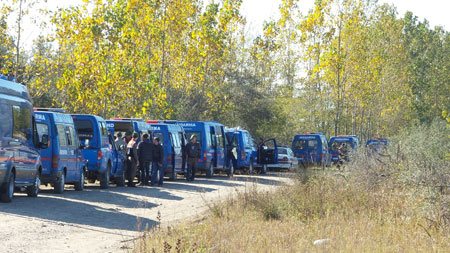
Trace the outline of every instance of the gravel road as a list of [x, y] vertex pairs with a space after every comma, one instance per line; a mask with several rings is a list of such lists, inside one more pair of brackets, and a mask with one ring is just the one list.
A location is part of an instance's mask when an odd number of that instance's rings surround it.
[[62, 195], [55, 194], [48, 188], [44, 187], [38, 198], [29, 198], [24, 194], [16, 193], [12, 203], [0, 203], [0, 252], [126, 252], [133, 248], [135, 238], [139, 236], [139, 232], [160, 223], [164, 226], [176, 223], [182, 220], [200, 218], [207, 208], [207, 203], [228, 197], [237, 191], [242, 191], [256, 185], [260, 189], [271, 189], [290, 182], [288, 174], [274, 173], [263, 176], [236, 176], [230, 180], [224, 176], [216, 176], [212, 179], [200, 178], [193, 182], [187, 182], [181, 179], [174, 182], [165, 182], [164, 187], [141, 187], [133, 188], [113, 186], [109, 189], [104, 190], [95, 184], [88, 184], [83, 192], [75, 192], [71, 186], [66, 186], [66, 190]]

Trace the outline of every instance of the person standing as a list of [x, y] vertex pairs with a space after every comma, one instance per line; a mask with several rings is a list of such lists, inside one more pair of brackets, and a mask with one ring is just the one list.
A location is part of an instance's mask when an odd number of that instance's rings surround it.
[[186, 146], [186, 153], [188, 165], [186, 177], [187, 182], [188, 181], [192, 181], [195, 179], [195, 175], [197, 168], [198, 159], [200, 159], [201, 152], [201, 148], [199, 142], [198, 144], [197, 139], [195, 135], [191, 135], [190, 141]]
[[153, 141], [153, 145], [152, 168], [152, 180], [151, 184], [153, 187], [156, 183], [158, 170], [159, 172], [159, 177], [158, 186], [162, 186], [163, 185], [164, 173], [163, 161], [164, 157], [164, 152], [163, 147], [160, 143], [160, 141], [158, 137], [154, 137]]
[[146, 133], [142, 135], [142, 139], [143, 139], [139, 144], [137, 149], [138, 151], [138, 156], [140, 167], [140, 185], [147, 185], [149, 184], [150, 176], [150, 168], [152, 160], [153, 150], [153, 145], [150, 141], [149, 139], [149, 135]]
[[127, 178], [127, 185], [130, 187], [135, 187], [134, 180], [139, 163], [137, 152], [137, 148], [138, 142], [137, 144], [138, 135], [137, 133], [133, 133], [132, 138], [127, 144], [127, 158], [129, 166], [127, 166], [127, 174], [126, 172]]

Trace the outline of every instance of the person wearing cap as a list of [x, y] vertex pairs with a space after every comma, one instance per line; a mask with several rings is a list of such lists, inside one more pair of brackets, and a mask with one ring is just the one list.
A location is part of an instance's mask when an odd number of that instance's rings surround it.
[[130, 187], [135, 187], [134, 180], [134, 179], [136, 175], [137, 169], [139, 165], [139, 161], [137, 151], [137, 147], [138, 143], [137, 141], [138, 137], [138, 133], [133, 133], [132, 138], [128, 143], [127, 146], [127, 159], [128, 163], [126, 175], [127, 179], [127, 185]]
[[201, 149], [200, 145], [197, 141], [197, 139], [195, 135], [191, 135], [190, 140], [190, 141], [186, 146], [186, 153], [188, 166], [187, 169], [186, 180], [188, 181], [192, 181], [195, 179], [195, 175], [197, 168], [198, 159], [200, 159], [201, 153]]
[[123, 152], [124, 156], [126, 156], [126, 152], [124, 147], [128, 146], [127, 145], [127, 144], [124, 140], [122, 134], [122, 132], [118, 132], [116, 136], [117, 137], [115, 141], [116, 148], [117, 150], [121, 150]]
[[142, 135], [142, 140], [138, 145], [137, 149], [139, 162], [140, 166], [140, 185], [147, 185], [149, 184], [150, 176], [150, 168], [152, 160], [153, 152], [153, 147], [154, 145], [150, 142], [149, 137], [150, 136], [146, 133]]
[[159, 177], [158, 186], [162, 186], [163, 185], [164, 173], [163, 161], [164, 157], [164, 152], [163, 147], [160, 143], [160, 139], [158, 137], [154, 137], [153, 140], [153, 144], [152, 167], [152, 172], [151, 170], [152, 178], [151, 185], [154, 186], [157, 182], [157, 174], [159, 170]]

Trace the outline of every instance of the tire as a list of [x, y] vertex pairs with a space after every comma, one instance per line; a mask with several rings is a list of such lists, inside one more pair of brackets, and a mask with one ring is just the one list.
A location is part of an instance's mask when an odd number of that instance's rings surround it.
[[250, 164], [248, 170], [248, 174], [250, 174], [250, 175], [254, 173], [254, 167], [253, 160], [250, 160]]
[[8, 203], [11, 202], [14, 194], [15, 180], [14, 174], [11, 172], [7, 183], [6, 186], [7, 186], [5, 190], [0, 193], [0, 201]]
[[261, 169], [261, 174], [266, 174], [267, 172], [267, 164], [264, 164]]
[[172, 168], [171, 177], [170, 175], [169, 180], [174, 181], [178, 180], [177, 179], [177, 173], [175, 167]]
[[109, 188], [110, 178], [110, 174], [111, 166], [108, 162], [107, 170], [101, 175], [100, 183], [100, 187], [101, 189], [105, 189]]
[[208, 178], [212, 178], [214, 174], [214, 168], [213, 161], [211, 161], [210, 165], [207, 171], [206, 172], [206, 177]]
[[39, 172], [38, 172], [34, 180], [34, 184], [32, 186], [28, 186], [26, 189], [28, 197], [37, 197], [38, 195], [39, 194], [41, 181], [40, 180], [40, 176]]
[[232, 162], [231, 160], [230, 165], [228, 169], [227, 172], [228, 177], [233, 177], [235, 170], [233, 161]]
[[125, 186], [125, 172], [122, 168], [122, 171], [121, 176], [117, 177], [115, 181], [116, 181], [117, 186], [121, 187]]
[[54, 187], [54, 192], [58, 194], [62, 194], [64, 191], [65, 179], [65, 175], [64, 171], [63, 171], [60, 178], [55, 182]]
[[74, 185], [75, 191], [83, 191], [84, 189], [85, 180], [84, 169], [83, 169], [81, 173], [79, 182], [76, 182]]

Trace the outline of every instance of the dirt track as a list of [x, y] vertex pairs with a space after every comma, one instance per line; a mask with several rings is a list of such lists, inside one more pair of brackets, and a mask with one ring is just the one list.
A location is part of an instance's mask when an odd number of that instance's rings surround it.
[[[207, 202], [227, 197], [237, 190], [241, 191], [256, 184], [261, 189], [268, 189], [276, 187], [289, 181], [287, 174], [271, 174], [264, 176], [236, 176], [232, 179], [222, 176], [217, 176], [212, 179], [200, 178], [196, 181], [188, 183], [183, 180], [172, 182], [166, 182], [164, 187], [160, 188], [143, 187], [133, 188], [113, 186], [106, 190], [99, 189], [98, 185], [87, 185], [84, 192], [75, 192], [71, 186], [66, 186], [66, 191], [62, 195], [55, 194], [48, 188], [44, 188], [38, 198], [29, 198], [24, 194], [16, 194], [12, 203], [0, 203], [0, 252], [123, 252], [133, 248], [134, 240], [145, 227], [149, 228], [159, 223], [165, 226], [181, 220], [199, 217], [207, 208]], [[158, 221], [158, 210], [162, 216]]]

